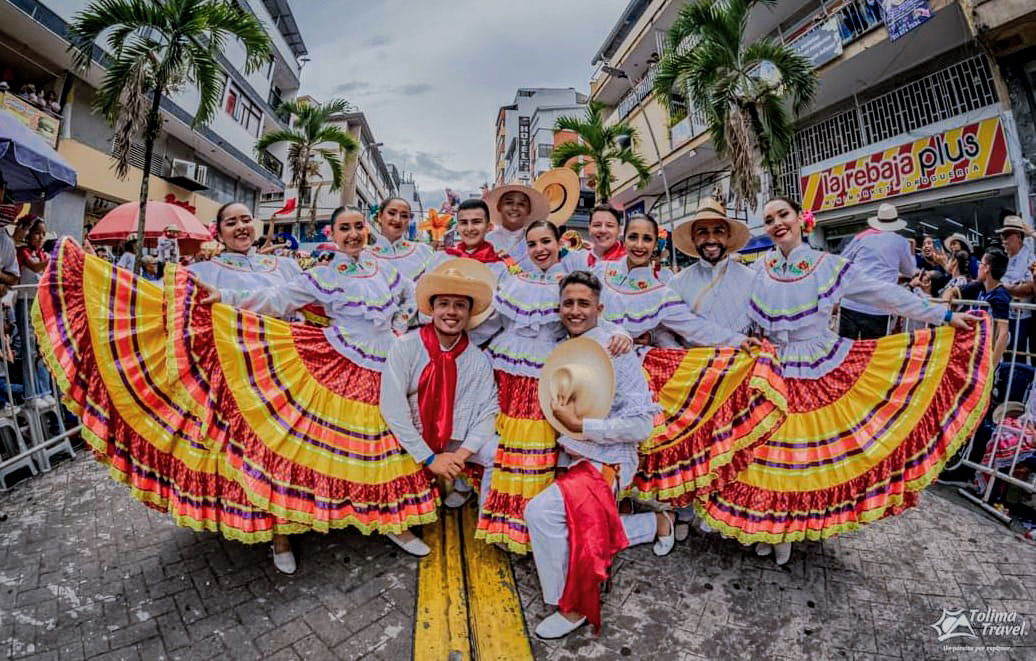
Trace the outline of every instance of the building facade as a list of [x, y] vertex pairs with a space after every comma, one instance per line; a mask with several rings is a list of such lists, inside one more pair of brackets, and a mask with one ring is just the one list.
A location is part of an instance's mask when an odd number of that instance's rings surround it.
[[[239, 0], [238, 5], [256, 16], [267, 29], [273, 46], [270, 62], [253, 73], [245, 73], [243, 45], [230, 39], [219, 61], [224, 80], [223, 93], [219, 109], [207, 127], [189, 128], [199, 101], [198, 90], [191, 85], [162, 101], [163, 129], [155, 147], [149, 185], [150, 199], [184, 204], [204, 222], [213, 221], [217, 208], [228, 201], [241, 201], [255, 210], [261, 193], [283, 190], [283, 162], [287, 147], [258, 156], [254, 148], [260, 134], [288, 126], [276, 110], [281, 101], [293, 98], [300, 85], [301, 59], [307, 52], [286, 0]], [[116, 178], [113, 168], [111, 127], [91, 110], [94, 92], [103, 77], [103, 53], [99, 50], [87, 72], [74, 70], [65, 36], [71, 17], [88, 6], [88, 0], [56, 0], [52, 4], [35, 0], [0, 0], [0, 73], [15, 92], [26, 84], [56, 93], [57, 107], [38, 126], [52, 121], [52, 143], [79, 173], [77, 189], [59, 195], [42, 210], [53, 230], [80, 238], [84, 224], [93, 223], [113, 207], [138, 198], [143, 162], [143, 144], [132, 145], [130, 175], [125, 179]], [[4, 98], [5, 110], [19, 114], [35, 111], [10, 92]]]
[[512, 104], [500, 108], [497, 115], [494, 160], [495, 185], [516, 182], [530, 183], [540, 173], [550, 168], [550, 153], [556, 143], [553, 127], [556, 118], [565, 115], [582, 116], [588, 97], [572, 88], [522, 88], [517, 91]]
[[[976, 10], [1002, 0], [975, 3], [944, 0], [921, 2], [927, 20], [907, 20], [893, 9], [887, 15], [880, 0], [844, 0], [833, 2], [810, 0], [755, 7], [745, 32], [746, 43], [765, 38], [780, 39], [813, 60], [819, 79], [818, 95], [811, 107], [800, 109], [793, 151], [772, 182], [774, 191], [794, 197], [817, 214], [820, 239], [834, 250], [859, 230], [881, 202], [894, 202], [910, 225], [907, 235], [965, 233], [974, 238], [989, 237], [1005, 210], [1018, 212], [1031, 222], [1030, 149], [1023, 148], [1024, 124], [1031, 115], [1032, 76], [1026, 73], [1025, 42], [1033, 32], [1006, 38], [1023, 57], [1016, 67], [1016, 98], [1028, 97], [1024, 104], [1014, 99], [1002, 61], [984, 44], [983, 29], [976, 26]], [[729, 178], [726, 164], [715, 154], [699, 111], [686, 105], [671, 116], [651, 94], [656, 62], [666, 47], [667, 33], [682, 3], [665, 0], [633, 0], [592, 61], [591, 96], [612, 108], [611, 121], [626, 120], [640, 131], [639, 152], [655, 170], [664, 168], [669, 185], [668, 199], [660, 176], [639, 190], [631, 167], [617, 169], [616, 198], [628, 207], [652, 211], [664, 226], [671, 227], [692, 215], [701, 198], [716, 193], [727, 197]], [[759, 233], [761, 207], [736, 211]], [[1011, 15], [996, 24], [1015, 24], [1023, 18]]]
[[[336, 125], [353, 137], [359, 146], [358, 153], [349, 156], [339, 153], [343, 163], [343, 185], [336, 191], [332, 191], [332, 174], [329, 166], [321, 158], [319, 174], [310, 179], [308, 189], [298, 202], [301, 209], [301, 227], [295, 227], [295, 213], [277, 217], [277, 232], [290, 232], [306, 243], [319, 240], [321, 227], [329, 221], [331, 213], [340, 206], [353, 206], [366, 211], [386, 198], [397, 194], [401, 180], [397, 167], [385, 162], [380, 149], [383, 143], [377, 142], [364, 113], [357, 111], [351, 111], [331, 116], [329, 123]], [[260, 217], [265, 220], [272, 218], [274, 213], [283, 207], [285, 199], [299, 198], [297, 189], [289, 185], [285, 190], [264, 194], [260, 206]], [[304, 96], [299, 101], [317, 103], [312, 97]], [[328, 143], [321, 146], [331, 148], [335, 146]], [[285, 173], [285, 178], [290, 180], [290, 173]]]

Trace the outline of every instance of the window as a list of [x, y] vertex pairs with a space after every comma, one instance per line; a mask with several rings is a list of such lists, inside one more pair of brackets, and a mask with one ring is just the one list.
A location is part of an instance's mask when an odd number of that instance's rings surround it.
[[538, 147], [538, 157], [543, 158], [550, 158], [554, 148], [552, 144], [539, 144]]
[[225, 108], [226, 112], [237, 119], [238, 102], [239, 96], [238, 90], [234, 87], [230, 86], [227, 97]]

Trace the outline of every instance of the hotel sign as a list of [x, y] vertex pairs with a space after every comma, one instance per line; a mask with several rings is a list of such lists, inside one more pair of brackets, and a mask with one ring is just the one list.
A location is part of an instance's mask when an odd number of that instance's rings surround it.
[[522, 172], [528, 172], [531, 170], [530, 163], [530, 117], [519, 117], [519, 133], [518, 137], [519, 165], [518, 170]]
[[998, 116], [906, 143], [822, 170], [802, 176], [803, 207], [817, 212], [852, 206], [893, 197], [1009, 173], [1011, 169], [1004, 128]]

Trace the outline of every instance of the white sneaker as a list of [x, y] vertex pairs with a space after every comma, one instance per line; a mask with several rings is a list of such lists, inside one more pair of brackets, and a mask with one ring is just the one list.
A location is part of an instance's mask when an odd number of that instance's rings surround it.
[[653, 547], [653, 551], [656, 556], [662, 557], [668, 555], [672, 550], [675, 544], [675, 525], [673, 513], [668, 511], [660, 513], [669, 521], [670, 527], [670, 533], [665, 536], [659, 535], [655, 541]]
[[296, 559], [292, 550], [281, 552], [276, 552], [271, 545], [271, 550], [273, 557], [273, 562], [276, 569], [282, 573], [288, 575], [293, 575], [297, 570], [297, 566]]
[[398, 534], [387, 534], [386, 536], [394, 543], [409, 554], [418, 557], [424, 557], [430, 554], [430, 548], [418, 537], [409, 531]]
[[585, 616], [574, 622], [570, 621], [561, 614], [559, 610], [556, 612], [543, 620], [535, 629], [536, 636], [542, 639], [557, 639], [565, 637], [580, 627], [587, 622]]
[[773, 552], [773, 545], [766, 543], [757, 543], [755, 549], [756, 555], [761, 557], [768, 556]]
[[445, 507], [452, 509], [456, 509], [462, 507], [469, 499], [473, 492], [472, 490], [464, 491], [460, 491], [455, 489], [445, 498], [444, 503]]
[[787, 563], [790, 558], [792, 547], [792, 542], [785, 542], [774, 545], [774, 553], [776, 564], [781, 566]]

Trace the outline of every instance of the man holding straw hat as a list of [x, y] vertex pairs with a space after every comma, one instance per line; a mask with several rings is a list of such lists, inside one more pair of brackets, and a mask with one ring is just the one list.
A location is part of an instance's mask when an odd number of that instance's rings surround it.
[[[457, 258], [422, 276], [417, 282], [416, 297], [420, 312], [431, 318], [431, 322], [397, 340], [389, 351], [381, 382], [380, 405], [382, 416], [406, 452], [438, 478], [454, 482], [467, 462], [483, 466], [482, 486], [488, 485], [496, 450], [495, 421], [498, 410], [497, 392], [491, 362], [468, 337], [467, 330], [472, 322], [490, 307], [494, 276], [486, 265], [471, 259]], [[409, 531], [399, 535], [389, 535], [394, 542], [413, 555], [422, 556], [429, 554], [428, 546]], [[463, 506], [471, 492], [458, 485], [444, 503], [451, 508]]]
[[638, 445], [650, 435], [659, 406], [653, 402], [639, 359], [631, 353], [611, 358], [606, 349], [611, 335], [596, 324], [602, 310], [599, 279], [586, 271], [574, 271], [560, 282], [560, 317], [571, 339], [557, 346], [543, 366], [539, 384], [539, 403], [547, 420], [560, 433], [558, 465], [569, 469], [527, 504], [525, 512], [535, 562], [545, 602], [559, 609], [536, 626], [535, 635], [545, 639], [562, 638], [589, 621], [596, 631], [601, 625], [599, 584], [606, 579], [614, 554], [630, 545], [655, 541], [654, 554], [667, 555], [674, 545], [672, 514], [652, 512], [619, 516], [615, 493], [631, 482], [638, 465]]

